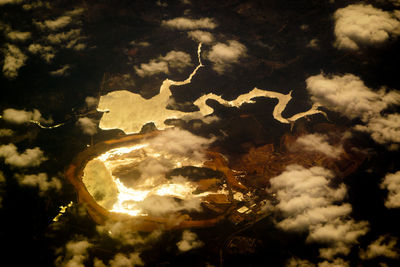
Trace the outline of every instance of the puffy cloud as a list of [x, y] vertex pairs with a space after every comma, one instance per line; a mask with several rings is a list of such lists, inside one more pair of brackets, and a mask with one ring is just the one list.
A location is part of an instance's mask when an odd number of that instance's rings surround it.
[[15, 133], [10, 129], [0, 129], [0, 137], [6, 137], [11, 136]]
[[198, 248], [204, 245], [204, 244], [202, 241], [198, 240], [198, 235], [188, 230], [184, 230], [182, 235], [182, 239], [176, 244], [179, 250], [183, 252]]
[[329, 141], [327, 135], [321, 134], [315, 133], [317, 134], [310, 134], [301, 136], [297, 139], [295, 144], [294, 145], [295, 147], [299, 147], [309, 151], [314, 151], [322, 153], [328, 156], [329, 157], [336, 158], [340, 156], [343, 152], [343, 148], [341, 146], [337, 147], [330, 145], [328, 141]]
[[7, 38], [8, 38], [13, 41], [25, 41], [31, 37], [31, 33], [29, 32], [23, 32], [15, 31], [11, 31], [6, 34]]
[[390, 173], [386, 174], [386, 175], [380, 186], [381, 186], [382, 189], [387, 189], [388, 191], [388, 196], [385, 202], [385, 206], [388, 208], [399, 208], [400, 206], [400, 171], [395, 172], [397, 173]]
[[80, 43], [85, 37], [81, 35], [81, 29], [72, 29], [68, 31], [52, 34], [50, 34], [46, 37], [49, 42], [54, 45], [59, 45], [64, 48], [67, 49], [71, 49], [76, 51], [80, 51], [86, 48], [86, 44], [82, 43]]
[[247, 48], [239, 42], [234, 40], [229, 40], [227, 44], [222, 43], [218, 43], [213, 46], [207, 55], [208, 60], [210, 60], [213, 64], [213, 69], [220, 74], [225, 72], [228, 67], [232, 64], [238, 63], [240, 59], [246, 55]]
[[187, 67], [192, 65], [190, 55], [184, 52], [178, 51], [172, 51], [168, 52], [165, 56], [161, 56], [157, 59], [153, 59], [148, 63], [142, 63], [139, 67], [135, 67], [135, 70], [138, 75], [142, 77], [148, 76], [160, 73], [170, 74], [170, 69], [175, 69], [181, 72]]
[[315, 102], [329, 109], [340, 113], [351, 119], [357, 118], [361, 118], [364, 122], [377, 115], [389, 106], [395, 104], [400, 104], [400, 93], [392, 91], [387, 93], [384, 89], [382, 89], [376, 92], [365, 86], [364, 82], [357, 76], [350, 74], [346, 74], [342, 76], [333, 75], [331, 76], [327, 76], [322, 74], [309, 77], [306, 81], [308, 91], [311, 95], [311, 99]]
[[380, 144], [389, 144], [389, 148], [394, 150], [398, 149], [400, 142], [400, 114], [390, 114], [370, 119], [366, 125], [357, 125], [354, 127], [356, 130], [365, 132], [369, 133], [374, 141]]
[[21, 186], [25, 186], [36, 187], [39, 189], [39, 194], [41, 195], [45, 194], [48, 190], [55, 189], [53, 190], [59, 191], [60, 190], [62, 186], [61, 182], [58, 178], [54, 177], [50, 178], [49, 180], [48, 177], [46, 173], [38, 173], [40, 174], [32, 175], [28, 175], [16, 174], [15, 176], [18, 182]]
[[366, 125], [356, 125], [354, 129], [370, 133], [372, 138], [378, 143], [383, 144], [388, 144], [390, 149], [397, 149], [400, 142], [400, 130], [399, 126], [400, 120], [400, 114], [381, 115], [381, 112], [391, 106], [400, 104], [400, 93], [396, 91], [391, 91], [387, 92], [384, 87], [377, 91], [375, 91], [365, 86], [364, 82], [357, 76], [350, 74], [346, 74], [342, 76], [326, 76], [321, 74], [309, 77], [306, 81], [308, 91], [311, 95], [311, 99], [315, 102], [331, 110], [338, 112], [351, 119], [360, 118]]
[[182, 17], [178, 17], [170, 20], [163, 20], [162, 23], [163, 26], [180, 30], [186, 30], [205, 29], [213, 29], [217, 27], [217, 25], [211, 18], [191, 19]]
[[352, 219], [344, 218], [342, 217], [328, 222], [324, 225], [316, 225], [312, 227], [306, 242], [314, 242], [323, 243], [329, 245], [330, 247], [319, 249], [320, 257], [328, 259], [333, 259], [337, 254], [348, 255], [350, 252], [352, 246], [358, 243], [357, 240], [359, 237], [365, 235], [368, 231], [368, 223], [363, 221], [359, 222], [356, 222]]
[[28, 49], [32, 54], [38, 54], [48, 63], [50, 63], [55, 56], [55, 51], [53, 47], [49, 46], [44, 46], [40, 44], [34, 43], [29, 46]]
[[380, 236], [377, 240], [373, 242], [368, 246], [366, 250], [361, 250], [359, 254], [361, 259], [365, 260], [372, 259], [378, 257], [384, 257], [391, 258], [395, 259], [399, 257], [399, 249], [395, 248], [398, 239], [387, 236]]
[[337, 10], [334, 15], [335, 23], [335, 31], [336, 40], [334, 44], [338, 49], [358, 50], [362, 46], [371, 46], [383, 44], [392, 37], [400, 36], [400, 21], [391, 13], [375, 8], [371, 5], [358, 4], [354, 4]]
[[21, 168], [28, 167], [34, 167], [39, 166], [42, 162], [48, 160], [44, 155], [43, 151], [38, 147], [31, 149], [26, 149], [23, 153], [19, 153], [16, 146], [13, 144], [9, 144], [7, 145], [0, 145], [0, 157], [4, 158], [5, 163], [12, 166]]
[[85, 98], [85, 102], [88, 108], [90, 108], [97, 107], [98, 103], [98, 98], [89, 96]]
[[41, 114], [39, 110], [35, 109], [32, 111], [19, 110], [11, 108], [9, 108], [4, 110], [3, 109], [3, 113], [2, 118], [6, 121], [10, 123], [19, 124], [25, 123], [33, 121], [37, 121], [47, 123], [51, 123], [52, 121], [51, 119], [45, 120], [47, 119], [42, 118]]
[[276, 198], [280, 201], [275, 207], [282, 213], [283, 219], [277, 222], [277, 226], [282, 229], [288, 231], [308, 231], [307, 242], [312, 242], [323, 243], [329, 247], [320, 249], [320, 257], [328, 259], [332, 259], [338, 254], [342, 254], [347, 255], [353, 245], [357, 243], [358, 237], [364, 234], [368, 231], [368, 224], [365, 222], [356, 222], [348, 217], [352, 210], [351, 205], [347, 203], [340, 204], [343, 200], [347, 191], [343, 183], [336, 188], [332, 188], [329, 184], [333, 176], [332, 172], [321, 167], [313, 167], [309, 169], [296, 165], [289, 165], [282, 174], [270, 180], [271, 186], [270, 190], [276, 193]]
[[15, 79], [18, 75], [18, 71], [21, 67], [25, 65], [25, 61], [27, 60], [27, 56], [24, 54], [22, 52], [17, 46], [10, 44], [6, 44], [6, 48], [4, 50], [4, 55], [5, 55], [3, 67], [3, 72], [4, 76], [10, 79]]
[[87, 117], [82, 117], [84, 118], [79, 118], [79, 119], [77, 122], [77, 123], [81, 129], [82, 129], [85, 134], [89, 135], [93, 135], [97, 133], [97, 123], [93, 120]]
[[65, 27], [71, 23], [72, 22], [72, 18], [69, 16], [62, 16], [54, 20], [46, 20], [42, 22], [35, 22], [35, 23], [40, 29], [45, 30], [47, 29], [52, 30], [57, 30]]
[[76, 20], [74, 20], [74, 17], [80, 15], [85, 10], [81, 8], [77, 8], [67, 12], [63, 15], [53, 20], [46, 20], [42, 22], [35, 22], [36, 25], [42, 30], [48, 30], [55, 31], [64, 28], [69, 25]]
[[69, 74], [69, 70], [71, 69], [71, 65], [69, 64], [67, 64], [58, 69], [54, 71], [52, 71], [51, 70], [50, 75], [55, 76], [65, 76]]
[[178, 128], [174, 128], [164, 131], [162, 134], [158, 135], [151, 140], [151, 145], [155, 150], [164, 151], [171, 154], [179, 155], [183, 156], [187, 156], [194, 160], [202, 160], [204, 151], [211, 143], [215, 141], [213, 138], [209, 139], [203, 137], [197, 136], [193, 134], [188, 131], [182, 130]]
[[64, 249], [58, 251], [60, 252], [64, 255], [61, 255], [57, 258], [55, 262], [55, 266], [76, 267], [85, 267], [84, 263], [87, 259], [89, 255], [88, 253], [88, 249], [93, 246], [93, 245], [86, 240], [83, 240], [79, 241], [71, 241], [66, 244]]
[[214, 40], [214, 39], [213, 35], [209, 32], [198, 30], [194, 30], [196, 31], [192, 31], [188, 32], [188, 36], [192, 39], [198, 42], [208, 44], [208, 43], [212, 43]]
[[119, 253], [118, 254], [117, 253], [111, 261], [110, 259], [109, 266], [112, 267], [126, 267], [143, 266], [144, 264], [139, 255], [139, 253], [132, 253], [127, 256], [123, 254]]

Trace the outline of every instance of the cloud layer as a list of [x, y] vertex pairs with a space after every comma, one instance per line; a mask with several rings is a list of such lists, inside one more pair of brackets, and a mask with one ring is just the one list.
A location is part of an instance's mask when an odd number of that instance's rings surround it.
[[332, 172], [321, 167], [313, 167], [309, 169], [296, 165], [289, 165], [282, 174], [271, 179], [271, 191], [276, 193], [276, 198], [280, 201], [276, 207], [282, 214], [282, 219], [277, 222], [277, 226], [286, 231], [308, 232], [306, 242], [325, 244], [327, 247], [320, 249], [320, 257], [327, 259], [334, 259], [336, 255], [341, 254], [345, 255], [349, 254], [352, 246], [357, 243], [357, 239], [368, 231], [368, 224], [365, 222], [356, 222], [349, 217], [352, 210], [351, 204], [346, 203], [342, 203], [347, 191], [345, 186], [341, 183], [336, 189], [330, 186], [330, 180], [334, 177]]

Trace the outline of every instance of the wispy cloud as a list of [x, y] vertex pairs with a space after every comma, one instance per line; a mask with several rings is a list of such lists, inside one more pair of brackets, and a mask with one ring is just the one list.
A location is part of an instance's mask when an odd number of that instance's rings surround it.
[[178, 51], [172, 51], [168, 52], [165, 56], [161, 56], [156, 59], [151, 59], [148, 63], [144, 63], [140, 64], [140, 67], [135, 67], [135, 70], [138, 75], [142, 77], [149, 76], [156, 74], [162, 73], [169, 74], [171, 70], [176, 70], [182, 72], [186, 68], [192, 65], [190, 55], [184, 52]]
[[213, 29], [217, 27], [217, 25], [214, 21], [214, 20], [210, 18], [192, 19], [182, 17], [178, 17], [170, 20], [163, 20], [162, 23], [163, 26], [175, 29], [182, 30], [206, 29]]

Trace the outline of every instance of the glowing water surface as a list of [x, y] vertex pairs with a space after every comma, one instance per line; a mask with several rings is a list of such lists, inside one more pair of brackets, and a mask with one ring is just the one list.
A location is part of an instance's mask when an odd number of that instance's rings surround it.
[[[176, 153], [171, 153], [164, 151], [157, 151], [148, 143], [140, 144], [112, 149], [91, 160], [85, 167], [82, 180], [89, 192], [101, 206], [112, 212], [128, 214], [132, 216], [144, 216], [149, 214], [145, 209], [149, 210], [157, 215], [184, 210], [198, 210], [203, 197], [213, 194], [221, 194], [228, 195], [228, 190], [221, 188], [216, 191], [209, 191], [198, 193], [194, 192], [198, 189], [198, 184], [183, 177], [177, 177], [174, 179], [169, 179], [165, 177], [165, 173], [170, 170], [184, 166], [202, 166], [202, 161], [198, 159], [192, 158]], [[164, 171], [157, 173], [153, 176], [149, 176], [143, 172], [139, 177], [130, 179], [129, 187], [123, 183], [121, 179], [115, 175], [120, 168], [131, 169], [140, 169], [144, 162], [149, 161], [153, 163], [149, 168], [160, 167], [165, 167]], [[160, 208], [152, 205], [165, 205], [161, 213]], [[177, 203], [173, 198], [180, 199]]]

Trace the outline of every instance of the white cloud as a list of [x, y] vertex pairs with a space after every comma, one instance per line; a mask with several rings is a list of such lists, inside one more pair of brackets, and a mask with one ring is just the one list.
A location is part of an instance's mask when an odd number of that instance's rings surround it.
[[306, 80], [308, 92], [311, 94], [311, 99], [315, 102], [331, 110], [338, 112], [351, 119], [359, 118], [366, 124], [362, 125], [356, 125], [353, 129], [370, 133], [372, 138], [378, 143], [388, 145], [390, 149], [398, 149], [400, 141], [400, 114], [381, 115], [381, 112], [391, 106], [400, 104], [400, 93], [397, 91], [391, 91], [387, 92], [385, 88], [375, 91], [365, 86], [364, 82], [357, 76], [350, 74], [346, 74], [342, 76], [327, 76], [320, 74], [310, 77]]
[[85, 102], [88, 108], [92, 108], [97, 107], [98, 103], [98, 98], [89, 96], [85, 98]]
[[132, 253], [126, 256], [126, 255], [119, 253], [118, 254], [117, 253], [111, 261], [110, 259], [109, 266], [112, 267], [126, 267], [143, 266], [144, 264], [139, 255], [139, 253]]
[[161, 56], [157, 59], [153, 59], [148, 63], [142, 63], [139, 67], [135, 67], [135, 70], [138, 75], [142, 77], [148, 76], [156, 74], [161, 73], [169, 74], [171, 69], [175, 69], [181, 72], [187, 67], [192, 66], [190, 55], [184, 52], [178, 51], [172, 51], [168, 52], [165, 56]]
[[54, 20], [46, 20], [42, 22], [36, 22], [36, 24], [39, 28], [43, 30], [47, 29], [52, 30], [57, 30], [65, 27], [71, 23], [72, 22], [72, 18], [69, 16], [62, 16]]
[[397, 37], [400, 33], [400, 22], [392, 13], [383, 11], [383, 10], [375, 8], [371, 5], [358, 4], [354, 4], [337, 10], [334, 15], [335, 23], [335, 32], [336, 40], [334, 44], [338, 49], [358, 50], [362, 46], [373, 46], [382, 44], [389, 40], [392, 37]]
[[394, 91], [386, 92], [383, 88], [376, 92], [365, 86], [364, 82], [357, 76], [350, 74], [346, 74], [342, 76], [333, 75], [327, 76], [323, 74], [312, 76], [306, 80], [308, 92], [311, 94], [311, 99], [315, 102], [329, 109], [340, 113], [351, 119], [360, 118], [365, 122], [378, 115], [389, 106], [395, 104], [400, 104], [400, 94]]
[[315, 151], [327, 155], [328, 157], [337, 158], [344, 152], [342, 146], [333, 146], [329, 144], [329, 140], [327, 135], [321, 134], [315, 133], [317, 134], [313, 134], [303, 135], [298, 138], [295, 143], [292, 147], [293, 149], [297, 149], [301, 148], [308, 151]]
[[206, 44], [211, 43], [215, 40], [214, 39], [213, 35], [209, 32], [198, 30], [194, 30], [196, 31], [192, 31], [188, 32], [188, 35], [189, 37], [197, 42], [203, 43]]
[[201, 204], [201, 198], [194, 198], [178, 201], [173, 198], [174, 197], [166, 196], [152, 195], [147, 197], [142, 201], [137, 204], [137, 208], [138, 207], [145, 212], [152, 215], [157, 216], [175, 213], [181, 211], [185, 210], [192, 211], [199, 211], [202, 209]]
[[55, 266], [70, 267], [85, 267], [84, 263], [87, 259], [89, 255], [88, 253], [88, 249], [93, 246], [93, 245], [86, 240], [83, 240], [79, 241], [71, 241], [66, 244], [65, 247], [62, 253], [65, 255], [61, 255], [56, 259], [55, 264]]
[[75, 21], [80, 21], [73, 18], [79, 15], [85, 10], [81, 8], [77, 8], [67, 12], [63, 15], [53, 20], [47, 20], [40, 22], [35, 22], [36, 25], [42, 30], [48, 30], [55, 31], [64, 28], [69, 25]]
[[44, 155], [43, 151], [38, 147], [31, 149], [27, 149], [21, 153], [18, 152], [17, 147], [13, 144], [9, 144], [7, 145], [0, 145], [0, 157], [4, 158], [5, 163], [12, 166], [21, 168], [28, 167], [34, 167], [39, 166], [42, 162], [48, 160]]
[[81, 129], [82, 129], [85, 134], [89, 135], [93, 135], [97, 133], [97, 123], [93, 120], [87, 117], [81, 117], [83, 118], [79, 118], [79, 121], [78, 119], [77, 123]]
[[58, 178], [54, 177], [50, 179], [48, 179], [48, 177], [46, 173], [38, 173], [40, 174], [33, 175], [29, 175], [15, 174], [15, 176], [19, 184], [23, 186], [38, 187], [39, 191], [40, 196], [41, 195], [45, 194], [48, 190], [53, 189], [58, 191], [60, 190], [62, 186], [61, 182]]
[[10, 129], [0, 129], [0, 137], [6, 137], [11, 136], [15, 133]]
[[361, 259], [365, 260], [372, 259], [378, 257], [383, 257], [395, 259], [399, 257], [399, 249], [395, 247], [397, 243], [397, 239], [392, 237], [386, 236], [380, 236], [377, 240], [373, 242], [368, 246], [366, 250], [361, 250], [359, 254]]
[[29, 46], [28, 49], [32, 54], [38, 54], [48, 63], [50, 63], [55, 56], [55, 51], [53, 47], [49, 46], [44, 46], [40, 44], [34, 43]]
[[210, 60], [213, 64], [213, 69], [220, 74], [225, 72], [227, 68], [228, 68], [233, 64], [239, 63], [240, 58], [246, 56], [247, 49], [244, 45], [237, 41], [233, 40], [229, 40], [227, 44], [222, 43], [218, 43], [211, 47], [211, 49], [207, 55], [208, 60]]
[[370, 133], [371, 136], [374, 141], [380, 144], [389, 144], [389, 148], [394, 150], [398, 149], [400, 142], [400, 114], [389, 114], [383, 116], [372, 118], [369, 121], [366, 125], [356, 125], [354, 128], [359, 131]]
[[52, 44], [60, 44], [64, 42], [69, 41], [69, 42], [74, 41], [80, 38], [81, 32], [81, 30], [79, 29], [72, 29], [66, 32], [62, 32], [53, 34], [49, 34], [47, 37], [47, 40]]
[[188, 156], [194, 160], [202, 160], [204, 150], [216, 139], [208, 139], [203, 137], [197, 136], [193, 134], [188, 131], [182, 130], [178, 128], [173, 128], [165, 131], [162, 134], [158, 135], [151, 140], [151, 144], [154, 149], [167, 152], [167, 153], [184, 156]]
[[329, 247], [320, 249], [320, 257], [328, 259], [332, 259], [338, 254], [342, 254], [347, 255], [353, 245], [357, 243], [358, 237], [364, 234], [368, 231], [368, 224], [365, 222], [356, 222], [348, 217], [353, 209], [349, 203], [342, 203], [347, 191], [344, 184], [340, 184], [337, 188], [332, 188], [329, 184], [333, 176], [332, 172], [321, 167], [313, 167], [309, 169], [296, 165], [289, 165], [282, 174], [270, 180], [271, 186], [270, 190], [276, 193], [276, 198], [280, 201], [275, 207], [282, 213], [283, 219], [276, 222], [278, 227], [286, 231], [295, 231], [308, 232], [307, 242], [312, 242], [323, 243]]
[[204, 29], [213, 29], [217, 27], [217, 25], [211, 18], [191, 19], [182, 17], [178, 17], [170, 20], [164, 20], [162, 21], [162, 25], [167, 27], [176, 29], [181, 30], [185, 30]]
[[10, 123], [19, 124], [25, 123], [33, 121], [37, 121], [47, 123], [52, 123], [51, 119], [45, 120], [47, 119], [42, 118], [41, 114], [39, 110], [35, 109], [32, 111], [19, 110], [11, 108], [10, 108], [3, 110], [3, 113], [2, 118], [6, 121]]
[[198, 240], [198, 235], [188, 230], [184, 230], [182, 235], [182, 239], [176, 244], [177, 246], [180, 251], [184, 252], [201, 247], [205, 244], [202, 241]]
[[69, 64], [67, 64], [58, 69], [54, 71], [52, 71], [51, 70], [50, 75], [55, 76], [67, 76], [69, 73], [70, 68], [71, 70], [71, 65]]
[[365, 235], [369, 231], [368, 224], [366, 221], [356, 222], [352, 219], [342, 217], [328, 222], [324, 225], [316, 225], [312, 227], [306, 242], [314, 242], [323, 243], [330, 246], [329, 247], [319, 249], [320, 257], [327, 259], [333, 259], [337, 254], [348, 255], [350, 252], [352, 246], [358, 243], [357, 239], [361, 236]]
[[21, 67], [25, 65], [25, 61], [27, 60], [27, 56], [24, 54], [22, 52], [17, 46], [10, 44], [6, 44], [6, 48], [4, 50], [4, 55], [5, 55], [3, 67], [3, 72], [4, 76], [10, 79], [15, 79], [18, 75], [18, 71]]
[[386, 175], [380, 186], [381, 186], [382, 189], [387, 189], [388, 191], [388, 196], [385, 202], [385, 206], [388, 208], [399, 208], [400, 206], [400, 171], [395, 172], [397, 173], [390, 173], [386, 174]]
[[11, 31], [6, 34], [7, 38], [8, 38], [13, 41], [25, 41], [32, 37], [30, 32], [23, 32], [15, 31]]

